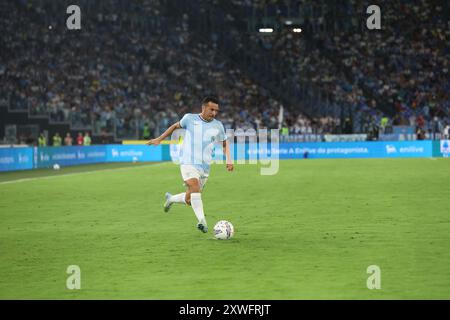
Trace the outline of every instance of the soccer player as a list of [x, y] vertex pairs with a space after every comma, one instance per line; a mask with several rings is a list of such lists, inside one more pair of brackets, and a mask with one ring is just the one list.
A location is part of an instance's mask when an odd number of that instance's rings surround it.
[[230, 156], [229, 145], [222, 122], [215, 119], [219, 111], [219, 103], [216, 97], [207, 96], [202, 100], [202, 112], [198, 114], [185, 114], [180, 121], [172, 125], [159, 137], [148, 141], [146, 145], [159, 145], [165, 138], [169, 136], [177, 129], [185, 129], [185, 135], [180, 152], [180, 168], [182, 177], [187, 188], [186, 192], [173, 195], [167, 192], [165, 196], [166, 200], [164, 206], [164, 211], [168, 212], [172, 204], [177, 203], [187, 204], [191, 206], [198, 220], [197, 228], [204, 233], [208, 232], [207, 224], [204, 213], [201, 193], [209, 176], [210, 170], [210, 165], [215, 143], [221, 143], [226, 159], [226, 169], [232, 172], [234, 168]]

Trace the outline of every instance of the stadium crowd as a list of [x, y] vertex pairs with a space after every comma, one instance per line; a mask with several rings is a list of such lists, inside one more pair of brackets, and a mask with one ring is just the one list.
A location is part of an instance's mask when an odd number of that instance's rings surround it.
[[[366, 132], [368, 127], [379, 125], [386, 119], [386, 112], [393, 115], [387, 122], [391, 125], [410, 125], [426, 131], [434, 130], [440, 132], [450, 123], [450, 78], [449, 74], [450, 54], [449, 48], [450, 30], [447, 24], [448, 17], [444, 5], [427, 0], [403, 2], [382, 2], [382, 31], [371, 31], [366, 28], [365, 9], [371, 4], [366, 1], [347, 1], [330, 4], [305, 0], [291, 3], [302, 6], [298, 16], [304, 20], [304, 34], [297, 34], [286, 28], [270, 35], [253, 33], [249, 36], [274, 62], [271, 67], [282, 72], [286, 83], [312, 82], [324, 92], [328, 98], [321, 114], [334, 115], [335, 120], [341, 112], [338, 107], [350, 105], [354, 112], [353, 123], [355, 132]], [[265, 6], [256, 1], [234, 0], [234, 4], [241, 7], [255, 18], [270, 14], [261, 8], [270, 4], [274, 7], [271, 10], [276, 18], [282, 18], [287, 9], [284, 1], [266, 1]], [[296, 12], [291, 8], [290, 12]]]
[[[29, 111], [30, 116], [47, 116], [55, 123], [70, 122], [72, 129], [88, 130], [95, 134], [114, 134], [117, 139], [155, 136], [161, 133], [184, 113], [195, 111], [204, 94], [218, 94], [221, 101], [221, 119], [227, 128], [278, 128], [280, 107], [284, 110], [283, 127], [287, 127], [290, 134], [309, 134], [366, 132], [393, 124], [410, 124], [429, 131], [433, 125], [441, 131], [449, 122], [450, 86], [448, 73], [449, 57], [449, 30], [442, 18], [444, 8], [429, 5], [429, 0], [413, 1], [414, 5], [390, 3], [383, 7], [383, 33], [362, 31], [354, 14], [363, 7], [364, 2], [356, 0], [328, 5], [306, 0], [301, 1], [307, 37], [284, 30], [272, 35], [250, 34], [250, 38], [260, 51], [254, 55], [270, 55], [272, 68], [282, 73], [283, 85], [310, 82], [328, 97], [318, 105], [316, 114], [308, 118], [299, 108], [274, 99], [269, 90], [254, 81], [221, 53], [214, 40], [199, 41], [190, 31], [188, 13], [180, 20], [172, 20], [164, 0], [146, 0], [131, 3], [121, 0], [105, 2], [79, 1], [83, 8], [83, 27], [79, 32], [65, 29], [65, 2], [22, 1], [1, 3], [0, 26], [2, 30], [0, 61], [0, 104], [8, 104], [12, 109]], [[233, 4], [254, 15], [262, 8], [256, 1], [233, 0]], [[279, 1], [270, 1], [276, 15]], [[390, 119], [386, 114], [390, 107], [394, 113]]]
[[[1, 27], [7, 31], [2, 44], [5, 49], [0, 82], [3, 96], [8, 98], [11, 109], [28, 110], [31, 116], [48, 115], [53, 123], [70, 121], [74, 129], [91, 129], [95, 135], [104, 131], [115, 132], [119, 138], [131, 138], [148, 130], [151, 136], [158, 135], [183, 114], [200, 108], [199, 101], [205, 93], [219, 93], [223, 109], [220, 116], [226, 127], [245, 128], [262, 126], [272, 128], [278, 127], [277, 119], [281, 103], [271, 98], [268, 92], [248, 78], [207, 45], [193, 40], [184, 20], [162, 32], [157, 26], [164, 21], [152, 16], [155, 28], [150, 31], [147, 23], [138, 23], [141, 7], [118, 14], [114, 12], [93, 16], [94, 23], [79, 32], [68, 31], [60, 27], [47, 28], [50, 21], [40, 21], [38, 16], [44, 9], [52, 11], [52, 7], [39, 7], [39, 2], [26, 5], [9, 6], [8, 10], [10, 14], [2, 16]], [[143, 1], [140, 5], [145, 6], [150, 1]], [[18, 16], [24, 20], [11, 19]], [[151, 1], [153, 8], [156, 1]]]

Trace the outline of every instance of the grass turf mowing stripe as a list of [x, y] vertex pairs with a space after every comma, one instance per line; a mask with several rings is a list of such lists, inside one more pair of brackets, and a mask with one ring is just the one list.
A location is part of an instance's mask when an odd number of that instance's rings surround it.
[[125, 170], [148, 166], [160, 165], [168, 162], [153, 162], [151, 163], [147, 163], [131, 164], [127, 163], [109, 164], [103, 164], [85, 165], [65, 167], [59, 170], [47, 169], [40, 169], [29, 171], [23, 171], [0, 174], [0, 185], [30, 181], [65, 176], [65, 177], [73, 175], [94, 173], [100, 171]]
[[[101, 171], [94, 175], [73, 175], [65, 178], [4, 185], [0, 189], [0, 298], [69, 299], [315, 299], [450, 299], [450, 219], [448, 215], [450, 161], [429, 161], [425, 159], [353, 159], [349, 160], [303, 160], [281, 161], [279, 174], [272, 176], [261, 176], [257, 165], [237, 165], [234, 173], [227, 173], [223, 165], [214, 165], [202, 197], [209, 226], [222, 219], [231, 221], [236, 229], [235, 237], [228, 241], [214, 241], [211, 233], [204, 235], [195, 229], [196, 221], [191, 207], [174, 204], [169, 214], [164, 213], [162, 207], [166, 190], [175, 193], [184, 191], [178, 167], [172, 164], [140, 167], [135, 170]], [[368, 265], [378, 265], [381, 269], [381, 290], [369, 290], [366, 286]], [[68, 290], [66, 268], [75, 264], [81, 267], [81, 290]]]

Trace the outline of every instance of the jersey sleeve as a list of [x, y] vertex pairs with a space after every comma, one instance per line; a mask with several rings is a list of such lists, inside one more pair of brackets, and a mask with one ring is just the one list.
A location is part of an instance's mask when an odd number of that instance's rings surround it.
[[185, 114], [179, 122], [181, 127], [181, 128], [186, 129], [189, 122], [190, 114], [188, 113], [189, 114]]

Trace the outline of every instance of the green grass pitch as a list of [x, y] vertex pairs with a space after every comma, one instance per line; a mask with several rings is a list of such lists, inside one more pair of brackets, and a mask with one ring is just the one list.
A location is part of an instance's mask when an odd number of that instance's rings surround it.
[[[261, 176], [258, 165], [237, 165], [234, 173], [227, 173], [224, 166], [214, 165], [203, 195], [204, 206], [210, 230], [208, 234], [202, 234], [196, 228], [195, 215], [189, 206], [174, 205], [168, 215], [161, 210], [165, 191], [175, 193], [184, 191], [178, 167], [171, 163], [136, 165], [101, 165], [28, 172], [0, 174], [0, 299], [450, 299], [450, 162], [446, 159], [385, 159], [349, 160], [303, 160], [281, 161], [279, 173], [272, 176]], [[230, 220], [235, 226], [235, 237], [228, 241], [213, 240], [211, 228], [220, 219]], [[66, 286], [68, 265], [78, 265], [81, 270], [81, 290], [68, 290]], [[369, 265], [378, 265], [381, 270], [381, 290], [369, 290], [366, 285]], [[11, 183], [5, 181], [25, 179]]]

